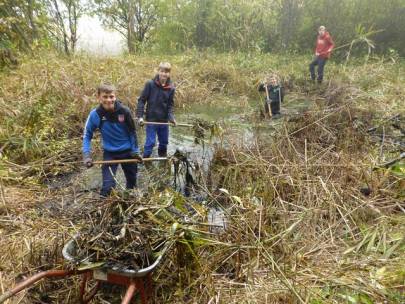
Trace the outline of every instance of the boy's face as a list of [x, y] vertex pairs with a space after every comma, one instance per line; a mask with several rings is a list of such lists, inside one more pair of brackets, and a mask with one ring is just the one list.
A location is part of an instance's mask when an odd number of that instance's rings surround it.
[[112, 112], [114, 109], [114, 104], [116, 100], [115, 92], [100, 92], [100, 94], [98, 94], [98, 99], [103, 108], [107, 111], [108, 111]]
[[318, 30], [318, 34], [321, 36], [323, 36], [325, 33], [325, 29], [321, 28]]
[[170, 71], [166, 69], [159, 69], [158, 72], [159, 77], [159, 81], [162, 83], [166, 83], [167, 81], [170, 76]]
[[277, 79], [275, 77], [271, 77], [270, 80], [270, 84], [274, 86], [278, 84]]

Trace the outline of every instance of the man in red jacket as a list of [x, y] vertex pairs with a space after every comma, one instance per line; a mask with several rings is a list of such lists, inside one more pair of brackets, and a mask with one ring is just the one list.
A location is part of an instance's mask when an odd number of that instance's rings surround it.
[[315, 58], [309, 66], [311, 75], [312, 82], [313, 80], [314, 82], [316, 77], [315, 72], [315, 66], [318, 65], [318, 75], [317, 79], [318, 83], [322, 83], [323, 77], [323, 73], [326, 62], [330, 57], [332, 51], [334, 47], [334, 43], [331, 36], [326, 30], [325, 26], [320, 26], [318, 30], [318, 34], [315, 51]]

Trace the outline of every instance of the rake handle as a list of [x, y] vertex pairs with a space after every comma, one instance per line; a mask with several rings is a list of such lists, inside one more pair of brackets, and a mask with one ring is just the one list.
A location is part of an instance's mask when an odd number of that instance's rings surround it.
[[[96, 164], [111, 164], [130, 163], [139, 163], [141, 162], [137, 159], [123, 159], [121, 160], [112, 160], [98, 161], [94, 161], [91, 163]], [[145, 158], [144, 157], [143, 162], [160, 161], [165, 161], [169, 159], [166, 157], [158, 157], [156, 158]]]
[[270, 105], [267, 101], [269, 100], [269, 94], [266, 82], [264, 85], [264, 86], [266, 94], [267, 99], [266, 100], [267, 103], [269, 108], [269, 117], [273, 117], [272, 116]]
[[155, 122], [146, 121], [142, 123], [145, 125], [168, 125], [172, 126], [189, 127], [193, 127], [193, 125], [191, 124], [180, 123], [176, 123], [176, 125], [172, 124], [174, 123]]

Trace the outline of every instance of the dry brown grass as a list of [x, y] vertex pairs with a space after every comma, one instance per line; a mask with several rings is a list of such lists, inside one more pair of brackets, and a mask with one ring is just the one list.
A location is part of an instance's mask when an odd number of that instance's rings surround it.
[[[192, 108], [193, 102], [212, 104], [219, 98], [239, 102], [245, 111], [246, 99], [258, 97], [255, 86], [267, 71], [263, 67], [271, 66], [289, 87], [288, 104], [305, 97], [314, 102], [309, 111], [292, 116], [269, 136], [267, 132], [257, 132], [256, 143], [248, 145], [236, 144], [235, 134], [223, 134], [225, 146], [217, 150], [212, 169], [212, 181], [206, 183], [207, 204], [223, 206], [229, 218], [228, 231], [218, 236], [210, 236], [192, 231], [187, 237], [189, 243], [182, 243], [167, 256], [167, 261], [155, 275], [157, 303], [385, 303], [401, 303], [405, 286], [404, 234], [404, 177], [390, 169], [373, 170], [374, 166], [401, 152], [389, 118], [398, 113], [403, 114], [403, 74], [398, 66], [376, 60], [367, 65], [342, 69], [337, 65], [327, 63], [334, 80], [317, 89], [306, 82], [300, 58], [290, 60], [261, 55], [254, 59], [243, 55], [189, 56], [169, 57], [175, 66], [173, 77], [178, 82], [177, 105]], [[39, 182], [45, 177], [76, 170], [75, 166], [67, 168], [60, 166], [61, 162], [77, 160], [83, 122], [90, 108], [94, 106], [94, 88], [101, 80], [116, 83], [123, 101], [133, 103], [145, 81], [154, 75], [152, 69], [161, 58], [123, 57], [108, 59], [80, 57], [65, 61], [51, 55], [23, 62], [19, 70], [0, 75], [3, 86], [0, 92], [0, 148], [5, 156], [0, 164], [3, 189], [0, 202], [0, 290], [7, 290], [24, 275], [41, 269], [64, 266], [60, 253], [61, 245], [75, 232], [71, 220], [96, 201], [69, 188], [56, 190], [45, 189]], [[58, 281], [58, 283], [42, 283], [32, 290], [13, 299], [10, 303], [18, 303], [22, 295], [27, 303], [38, 303], [38, 299], [45, 294], [55, 303], [75, 303], [77, 281]], [[378, 125], [377, 132], [384, 131], [384, 144], [379, 135], [367, 133], [368, 128]], [[62, 202], [77, 201], [76, 207], [61, 209]]]

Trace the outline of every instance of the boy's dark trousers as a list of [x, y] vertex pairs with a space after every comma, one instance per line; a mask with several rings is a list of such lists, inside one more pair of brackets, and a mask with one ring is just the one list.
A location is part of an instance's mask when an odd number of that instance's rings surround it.
[[309, 67], [311, 76], [311, 79], [314, 81], [316, 77], [315, 74], [315, 66], [318, 66], [318, 75], [317, 80], [320, 84], [321, 83], [323, 79], [324, 67], [327, 61], [327, 59], [316, 56], [314, 60], [310, 63]]
[[[101, 193], [102, 196], [108, 196], [116, 184], [115, 179], [116, 172], [118, 168], [118, 164], [113, 164], [109, 165], [102, 165], [102, 177], [103, 179]], [[123, 170], [124, 174], [126, 178], [126, 188], [129, 189], [136, 187], [137, 167], [137, 163], [122, 163], [121, 166]], [[131, 155], [131, 151], [129, 150], [118, 152], [111, 152], [104, 150], [103, 155], [103, 160], [113, 160], [128, 159], [132, 158]]]
[[158, 148], [158, 153], [159, 157], [167, 157], [167, 149], [169, 134], [169, 125], [146, 125], [146, 137], [143, 156], [144, 158], [148, 158], [151, 156], [153, 148], [156, 143], [156, 135], [158, 138], [159, 143]]
[[[270, 112], [268, 111], [271, 110], [271, 114], [274, 115], [280, 114], [280, 103], [279, 101], [275, 101], [271, 100], [269, 101], [265, 101], [264, 105], [266, 114]], [[269, 103], [270, 105], [270, 109], [269, 108]]]

